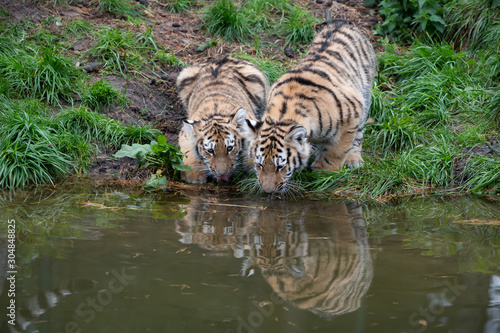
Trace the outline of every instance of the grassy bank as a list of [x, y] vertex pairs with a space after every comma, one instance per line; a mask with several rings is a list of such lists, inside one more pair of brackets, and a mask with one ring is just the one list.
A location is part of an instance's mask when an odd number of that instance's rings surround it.
[[[447, 2], [442, 8], [442, 22], [446, 23], [441, 30], [418, 30], [420, 23], [415, 20], [408, 26], [417, 32], [417, 37], [409, 39], [400, 34], [380, 40], [386, 50], [378, 55], [378, 74], [372, 96], [371, 116], [374, 121], [367, 129], [364, 145], [366, 164], [362, 168], [354, 170], [345, 169], [338, 172], [322, 172], [305, 186], [314, 192], [370, 198], [376, 198], [416, 194], [471, 192], [481, 194], [498, 194], [500, 190], [500, 152], [499, 147], [500, 99], [500, 6], [495, 7], [491, 1], [459, 1]], [[470, 17], [483, 17], [481, 24], [473, 22]], [[379, 27], [389, 24], [391, 17], [387, 17]]]
[[[160, 0], [147, 7], [125, 0], [100, 0], [92, 3], [85, 11], [107, 18], [107, 21], [50, 15], [39, 21], [15, 20], [7, 7], [0, 11], [0, 188], [12, 189], [31, 184], [49, 183], [69, 173], [86, 171], [100, 150], [116, 151], [124, 144], [150, 144], [160, 133], [149, 125], [125, 125], [108, 117], [106, 110], [125, 111], [130, 101], [126, 91], [110, 85], [106, 77], [115, 76], [125, 79], [142, 78], [145, 85], [154, 85], [149, 77], [178, 71], [181, 65], [228, 53], [250, 60], [262, 69], [272, 83], [298, 60], [314, 36], [314, 25], [322, 21], [323, 8], [300, 1], [273, 0], [227, 1]], [[306, 195], [384, 200], [403, 196], [437, 193], [471, 193], [496, 195], [500, 193], [500, 6], [497, 1], [440, 0], [410, 1], [404, 8], [397, 0], [365, 1], [372, 8], [359, 12], [367, 20], [381, 20], [373, 29], [376, 33], [373, 41], [379, 51], [376, 81], [372, 94], [371, 124], [367, 127], [364, 144], [365, 165], [358, 169], [335, 172], [300, 173], [296, 180]], [[172, 21], [187, 21], [193, 34], [168, 31], [173, 35], [159, 41], [158, 37]], [[28, 5], [61, 10], [76, 5], [71, 2], [36, 1]], [[88, 74], [75, 65], [81, 62], [99, 63], [98, 71]], [[166, 88], [169, 93], [176, 94], [173, 79]], [[184, 38], [181, 44], [164, 45], [176, 38]], [[74, 45], [83, 44], [81, 52], [72, 51]], [[163, 169], [172, 164], [162, 162]]]

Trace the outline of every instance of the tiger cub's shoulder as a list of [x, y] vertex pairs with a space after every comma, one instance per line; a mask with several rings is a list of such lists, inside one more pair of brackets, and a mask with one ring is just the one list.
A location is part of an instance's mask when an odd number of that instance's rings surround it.
[[[231, 56], [227, 56], [221, 59], [210, 61], [200, 65], [195, 65], [183, 69], [177, 78], [177, 91], [182, 102], [188, 112], [188, 116], [196, 112], [203, 102], [213, 98], [226, 99], [226, 102], [235, 102], [240, 103], [242, 108], [259, 118], [264, 110], [270, 87], [267, 79], [263, 72], [256, 66], [247, 60], [236, 58]], [[208, 112], [215, 111], [209, 109]]]

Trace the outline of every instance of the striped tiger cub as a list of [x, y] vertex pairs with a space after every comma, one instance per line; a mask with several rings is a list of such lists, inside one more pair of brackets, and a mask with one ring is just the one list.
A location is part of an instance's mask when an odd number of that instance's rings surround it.
[[191, 171], [185, 171], [181, 172], [181, 178], [190, 183], [205, 183], [208, 175], [220, 180], [228, 181], [231, 174], [247, 157], [249, 147], [253, 137], [253, 133], [250, 129], [248, 123], [255, 125], [263, 112], [269, 91], [269, 84], [265, 75], [254, 65], [246, 60], [234, 58], [228, 56], [218, 61], [205, 64], [204, 66], [194, 66], [186, 68], [180, 73], [177, 79], [177, 87], [180, 98], [187, 111], [187, 117], [179, 136], [179, 143], [180, 149], [185, 155], [183, 163], [191, 167]]
[[313, 170], [339, 170], [346, 162], [349, 167], [358, 167], [362, 165], [361, 149], [365, 124], [369, 113], [371, 88], [376, 68], [376, 57], [372, 46], [367, 38], [356, 28], [344, 22], [335, 21], [327, 24], [315, 37], [305, 57], [293, 68], [276, 81], [271, 88], [269, 100], [263, 116], [263, 121], [254, 128], [256, 135], [250, 154], [254, 160], [260, 186], [267, 193], [282, 193], [293, 189], [293, 184], [289, 181], [294, 171], [302, 169], [307, 163], [310, 156], [314, 154]]

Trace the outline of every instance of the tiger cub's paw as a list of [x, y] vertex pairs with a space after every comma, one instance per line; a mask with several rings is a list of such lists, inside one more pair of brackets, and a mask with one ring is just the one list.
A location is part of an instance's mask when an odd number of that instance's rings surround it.
[[362, 167], [364, 163], [364, 162], [360, 154], [358, 153], [351, 153], [347, 158], [345, 163], [350, 169]]
[[181, 171], [181, 179], [186, 182], [192, 184], [202, 184], [206, 183], [206, 174], [201, 172], [193, 171]]

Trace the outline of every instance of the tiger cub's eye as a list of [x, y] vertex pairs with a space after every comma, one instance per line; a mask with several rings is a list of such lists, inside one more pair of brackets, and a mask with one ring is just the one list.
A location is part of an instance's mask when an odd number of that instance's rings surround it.
[[228, 153], [232, 151], [233, 150], [233, 146], [229, 146], [228, 148], [227, 146], [227, 151]]

